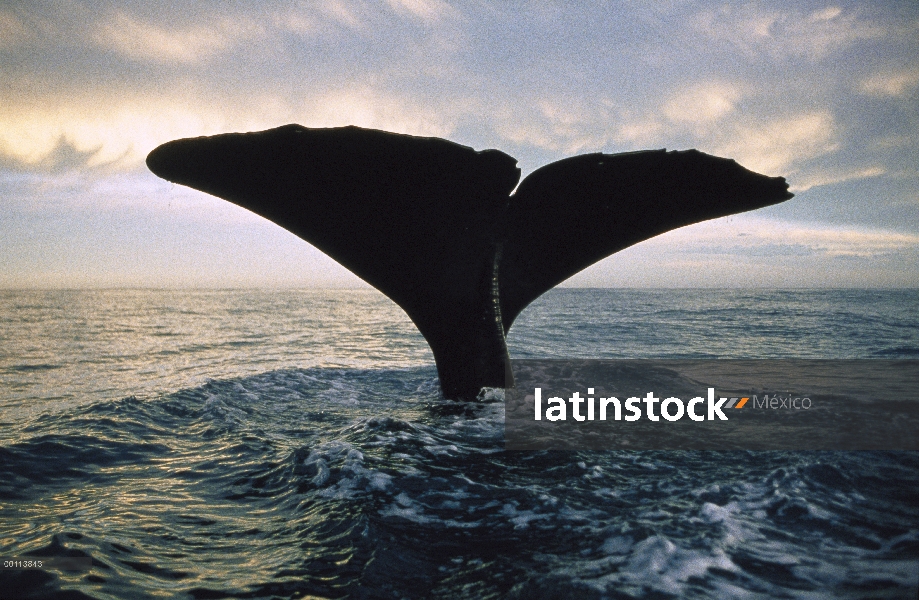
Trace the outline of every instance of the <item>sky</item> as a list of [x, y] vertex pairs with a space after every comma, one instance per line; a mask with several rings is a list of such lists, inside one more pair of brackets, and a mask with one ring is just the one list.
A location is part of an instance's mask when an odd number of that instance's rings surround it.
[[517, 158], [524, 176], [546, 163], [580, 153], [692, 148], [735, 159], [750, 170], [787, 178], [796, 197], [781, 205], [681, 228], [629, 248], [573, 276], [563, 285], [599, 287], [919, 287], [919, 2], [743, 2], [659, 0], [627, 2], [424, 0], [269, 2], [78, 2], [37, 0], [0, 2], [0, 288], [171, 287], [358, 287], [365, 284], [321, 252], [272, 223], [224, 201], [156, 178], [143, 165], [147, 152], [171, 139], [236, 131], [256, 131], [295, 122], [311, 128], [355, 125], [417, 135], [442, 137], [478, 149], [497, 148]]

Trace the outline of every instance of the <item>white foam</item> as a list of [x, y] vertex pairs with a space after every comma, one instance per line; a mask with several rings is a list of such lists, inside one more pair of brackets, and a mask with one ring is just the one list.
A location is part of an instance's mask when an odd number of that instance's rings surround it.
[[325, 498], [347, 499], [361, 492], [386, 490], [392, 484], [393, 476], [384, 472], [368, 468], [364, 465], [365, 459], [363, 453], [344, 441], [333, 441], [314, 448], [303, 462], [304, 466], [312, 466], [315, 471], [311, 481], [319, 490], [318, 495]]
[[721, 551], [716, 549], [711, 553], [681, 548], [662, 535], [657, 535], [645, 539], [634, 545], [630, 556], [620, 573], [628, 580], [679, 596], [684, 590], [688, 578], [704, 576], [710, 568], [715, 567], [729, 571], [739, 571], [738, 567]]
[[530, 510], [519, 511], [514, 503], [507, 503], [502, 506], [501, 514], [510, 517], [509, 521], [514, 524], [514, 529], [523, 529], [528, 528], [530, 523], [537, 520], [549, 519], [551, 515], [545, 514], [540, 514]]

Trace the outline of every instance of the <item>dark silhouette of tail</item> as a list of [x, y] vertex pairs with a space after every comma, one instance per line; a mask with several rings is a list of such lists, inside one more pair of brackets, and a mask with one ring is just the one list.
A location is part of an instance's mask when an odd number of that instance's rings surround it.
[[409, 315], [433, 350], [444, 395], [453, 398], [475, 398], [483, 387], [503, 387], [512, 383], [505, 336], [517, 316], [530, 302], [568, 277], [604, 257], [643, 240], [684, 225], [771, 205], [792, 198], [783, 179], [755, 174], [732, 161], [694, 151], [670, 152], [659, 150], [612, 155], [588, 154], [558, 161], [532, 172], [511, 195], [521, 176], [515, 159], [497, 150], [480, 151], [437, 138], [422, 138], [354, 127], [315, 129], [289, 125], [262, 132], [183, 139], [160, 145], [146, 159], [151, 172], [165, 179], [213, 194], [259, 214], [314, 245], [392, 299]]

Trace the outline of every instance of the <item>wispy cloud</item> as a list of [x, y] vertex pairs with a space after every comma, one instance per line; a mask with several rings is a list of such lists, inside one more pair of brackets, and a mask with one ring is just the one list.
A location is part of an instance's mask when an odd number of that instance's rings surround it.
[[594, 100], [561, 96], [543, 96], [526, 100], [526, 109], [521, 111], [520, 102], [513, 105], [483, 105], [482, 109], [491, 112], [490, 118], [499, 136], [515, 144], [527, 144], [543, 149], [567, 154], [600, 150], [615, 134], [614, 109]]
[[837, 123], [828, 110], [764, 116], [763, 111], [740, 111], [735, 107], [743, 97], [740, 86], [724, 83], [699, 83], [676, 91], [658, 105], [630, 110], [590, 100], [544, 99], [534, 101], [531, 111], [504, 111], [496, 117], [496, 128], [502, 136], [516, 143], [527, 143], [544, 149], [568, 153], [607, 150], [612, 146], [628, 150], [650, 145], [655, 147], [674, 146], [674, 140], [681, 140], [676, 147], [688, 144], [708, 152], [734, 158], [748, 169], [772, 175], [781, 175], [799, 171], [809, 161], [837, 150], [840, 144]]
[[564, 284], [571, 286], [683, 287], [841, 287], [871, 287], [876, 286], [915, 287], [918, 282], [915, 269], [919, 262], [919, 235], [877, 229], [807, 225], [746, 215], [738, 215], [697, 224], [666, 233], [631, 247], [577, 274]]
[[735, 218], [733, 223], [727, 219], [716, 220], [688, 228], [681, 229], [661, 237], [659, 243], [667, 245], [669, 251], [702, 253], [706, 254], [769, 255], [811, 254], [833, 257], [844, 256], [863, 257], [884, 256], [900, 252], [919, 252], [919, 235], [875, 229], [806, 225], [746, 216]]
[[369, 86], [354, 86], [293, 101], [288, 97], [254, 94], [244, 100], [229, 101], [219, 96], [205, 98], [190, 89], [183, 95], [172, 93], [155, 96], [123, 96], [115, 92], [98, 91], [90, 97], [53, 98], [46, 102], [29, 103], [7, 98], [8, 103], [0, 114], [0, 160], [42, 173], [63, 156], [79, 155], [87, 168], [105, 164], [129, 169], [141, 164], [148, 152], [158, 145], [172, 139], [222, 133], [228, 131], [255, 131], [294, 122], [313, 127], [330, 127], [354, 125], [422, 136], [450, 137], [459, 114], [455, 104], [448, 101], [433, 105], [413, 97], [384, 92]]
[[743, 4], [727, 4], [716, 10], [706, 10], [696, 16], [692, 24], [697, 32], [716, 42], [727, 43], [748, 57], [753, 58], [766, 54], [774, 58], [804, 58], [810, 60], [822, 60], [834, 52], [847, 47], [861, 40], [881, 38], [888, 32], [883, 26], [860, 18], [857, 12], [844, 10], [833, 6], [811, 11], [789, 8], [785, 10], [769, 9], [758, 3]]
[[317, 96], [306, 101], [296, 112], [297, 119], [305, 125], [315, 127], [331, 127], [351, 125], [413, 135], [443, 137], [449, 136], [455, 126], [456, 115], [444, 106], [429, 105], [411, 98], [385, 93], [368, 86], [350, 88]]
[[663, 105], [663, 113], [671, 122], [692, 125], [709, 125], [725, 117], [735, 109], [735, 105], [741, 94], [735, 85], [722, 83], [706, 83], [677, 93]]
[[795, 168], [802, 162], [835, 150], [838, 146], [835, 121], [829, 111], [818, 111], [799, 114], [793, 114], [762, 123], [737, 123], [715, 143], [716, 151], [726, 156], [734, 157], [746, 167], [761, 173], [777, 175]]
[[815, 187], [829, 185], [884, 175], [886, 171], [882, 166], [872, 166], [859, 169], [842, 171], [838, 170], [818, 171], [807, 175], [801, 178], [794, 178], [790, 189], [793, 193], [799, 193]]
[[635, 146], [641, 147], [654, 143], [662, 138], [662, 134], [665, 128], [662, 122], [653, 118], [646, 118], [648, 119], [623, 124], [617, 129], [614, 139], [618, 142], [630, 147]]
[[13, 155], [0, 153], [0, 170], [15, 172], [25, 172], [55, 175], [102, 166], [107, 166], [106, 162], [100, 165], [95, 158], [101, 147], [83, 150], [77, 149], [66, 137], [61, 136], [54, 147], [35, 161], [29, 162]]
[[259, 27], [250, 22], [220, 18], [206, 25], [197, 24], [174, 28], [166, 28], [156, 24], [142, 21], [124, 12], [118, 12], [100, 24], [92, 36], [94, 41], [102, 47], [114, 51], [131, 59], [164, 63], [193, 63], [206, 62], [229, 47], [251, 38], [258, 32]]
[[387, 4], [392, 8], [398, 12], [412, 16], [412, 17], [427, 23], [435, 23], [445, 18], [455, 16], [458, 12], [449, 4], [441, 0], [387, 0]]
[[0, 154], [24, 164], [30, 164], [40, 171], [60, 148], [62, 144], [87, 158], [86, 165], [90, 167], [118, 161], [128, 168], [138, 164], [153, 147], [170, 139], [220, 132], [228, 124], [226, 116], [199, 103], [192, 103], [189, 98], [163, 97], [144, 97], [130, 98], [97, 95], [91, 98], [75, 97], [35, 103], [20, 102], [8, 104], [0, 115]]
[[903, 96], [913, 91], [919, 84], [919, 71], [914, 70], [872, 75], [860, 81], [858, 87], [859, 91], [869, 95], [881, 97], [888, 96], [892, 97]]
[[[336, 0], [317, 0], [310, 2], [299, 2], [283, 9], [276, 9], [271, 20], [274, 26], [308, 37], [326, 36], [331, 32], [348, 32], [353, 34], [373, 36], [382, 34], [388, 28], [383, 22], [385, 15], [390, 12], [385, 5], [357, 0], [350, 1]], [[388, 4], [389, 8], [401, 14], [416, 18], [435, 19], [435, 12], [424, 11], [426, 4], [420, 0], [416, 2], [392, 0]]]
[[279, 10], [274, 13], [271, 18], [271, 22], [273, 26], [279, 29], [289, 31], [302, 36], [311, 36], [315, 35], [321, 31], [321, 19], [311, 11], [299, 10], [295, 8], [291, 8], [284, 10]]
[[367, 23], [361, 12], [362, 4], [345, 2], [341, 0], [325, 0], [316, 4], [315, 8], [326, 17], [338, 24], [354, 30], [361, 30], [367, 28]]

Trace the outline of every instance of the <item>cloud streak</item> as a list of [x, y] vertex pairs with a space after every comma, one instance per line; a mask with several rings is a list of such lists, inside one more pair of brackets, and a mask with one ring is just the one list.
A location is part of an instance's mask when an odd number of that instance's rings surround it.
[[427, 23], [435, 23], [443, 19], [453, 17], [457, 14], [454, 8], [447, 3], [441, 0], [387, 0], [387, 4], [396, 11], [410, 15], [414, 18]]
[[871, 96], [884, 97], [899, 97], [907, 94], [919, 87], [919, 70], [912, 70], [872, 75], [862, 80], [858, 87], [860, 91]]
[[839, 228], [801, 224], [743, 215], [703, 223], [675, 230], [641, 243], [586, 269], [565, 282], [567, 286], [690, 287], [915, 287], [914, 271], [919, 265], [919, 235], [864, 228]]
[[890, 32], [885, 26], [860, 17], [856, 11], [846, 11], [836, 5], [814, 10], [804, 10], [794, 7], [770, 8], [761, 3], [742, 4], [726, 4], [716, 9], [703, 11], [693, 19], [693, 27], [701, 35], [713, 41], [727, 44], [750, 58], [761, 57], [764, 53], [777, 60], [802, 59], [810, 61], [820, 61], [839, 51], [863, 41], [882, 38]]
[[758, 172], [775, 175], [791, 170], [796, 171], [796, 166], [808, 160], [828, 153], [838, 148], [835, 120], [827, 110], [809, 113], [795, 114], [765, 123], [739, 123], [733, 126], [729, 134], [721, 136], [716, 143], [718, 153], [737, 158], [739, 162]]

